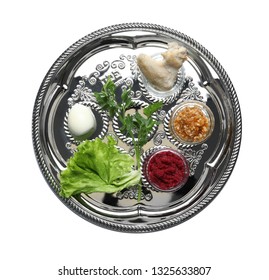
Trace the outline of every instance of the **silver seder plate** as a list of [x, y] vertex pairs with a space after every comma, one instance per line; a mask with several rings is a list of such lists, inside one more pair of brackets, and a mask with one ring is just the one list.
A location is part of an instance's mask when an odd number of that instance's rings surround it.
[[[161, 230], [177, 225], [196, 215], [214, 199], [226, 183], [236, 162], [241, 142], [241, 114], [236, 92], [226, 72], [215, 58], [201, 45], [186, 35], [159, 25], [131, 23], [110, 26], [87, 35], [68, 48], [54, 63], [45, 77], [36, 98], [33, 112], [32, 133], [35, 154], [42, 173], [51, 189], [66, 206], [80, 216], [90, 222], [108, 229], [125, 232], [149, 232]], [[67, 160], [72, 156], [79, 142], [73, 138], [68, 129], [67, 118], [70, 108], [77, 102], [91, 107], [97, 119], [97, 129], [90, 139], [112, 135], [116, 140], [119, 147], [133, 155], [132, 141], [120, 132], [116, 119], [110, 120], [107, 115], [93, 99], [93, 92], [100, 91], [108, 75], [114, 80], [119, 93], [124, 88], [131, 87], [131, 96], [138, 107], [161, 99], [165, 106], [155, 115], [160, 124], [153, 129], [148, 142], [143, 148], [142, 163], [153, 150], [170, 147], [181, 152], [187, 160], [190, 172], [188, 181], [180, 190], [172, 192], [155, 191], [142, 176], [143, 188], [141, 200], [137, 200], [137, 190], [135, 186], [114, 194], [95, 193], [90, 195], [84, 194], [74, 196], [68, 199], [63, 198], [58, 194], [60, 189], [59, 174], [66, 166]], [[136, 56], [141, 53], [147, 53], [157, 57], [166, 50], [168, 42], [176, 41], [188, 50], [188, 59], [178, 73], [176, 85], [167, 95], [158, 94], [147, 82], [140, 73], [136, 63]], [[186, 100], [203, 102], [210, 108], [214, 116], [214, 130], [207, 140], [197, 145], [183, 144], [172, 136], [169, 129], [169, 119], [171, 115], [171, 108]]]

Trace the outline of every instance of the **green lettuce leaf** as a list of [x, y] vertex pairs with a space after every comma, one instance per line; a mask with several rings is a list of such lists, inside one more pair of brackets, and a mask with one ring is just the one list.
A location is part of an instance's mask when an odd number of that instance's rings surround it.
[[108, 142], [106, 143], [98, 138], [92, 141], [89, 140], [85, 141], [78, 146], [77, 150], [72, 157], [68, 160], [66, 169], [60, 173], [60, 183], [61, 187], [60, 191], [60, 195], [67, 198], [73, 195], [81, 193], [91, 193], [95, 192], [114, 193], [126, 188], [136, 185], [140, 182], [140, 171], [132, 169], [135, 163], [133, 158], [128, 154], [120, 152], [115, 146], [116, 142], [112, 137], [108, 137]]

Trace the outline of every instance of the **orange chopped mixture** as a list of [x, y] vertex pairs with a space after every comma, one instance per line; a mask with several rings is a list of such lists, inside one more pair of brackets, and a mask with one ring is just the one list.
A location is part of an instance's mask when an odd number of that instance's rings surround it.
[[178, 137], [184, 141], [189, 142], [199, 142], [204, 140], [207, 136], [210, 130], [210, 120], [201, 109], [197, 106], [192, 106], [194, 107], [186, 107], [179, 111], [176, 115], [174, 119], [174, 124], [173, 122], [175, 132], [178, 136]]

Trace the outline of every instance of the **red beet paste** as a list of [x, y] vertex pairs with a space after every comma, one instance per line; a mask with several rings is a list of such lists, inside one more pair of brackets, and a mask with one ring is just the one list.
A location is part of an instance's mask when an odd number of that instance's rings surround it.
[[181, 157], [174, 153], [170, 151], [161, 151], [152, 156], [149, 162], [148, 167], [148, 178], [150, 182], [156, 185], [159, 189], [164, 190], [168, 190], [177, 186], [181, 184], [185, 179], [187, 175], [186, 172], [186, 166], [184, 161]]

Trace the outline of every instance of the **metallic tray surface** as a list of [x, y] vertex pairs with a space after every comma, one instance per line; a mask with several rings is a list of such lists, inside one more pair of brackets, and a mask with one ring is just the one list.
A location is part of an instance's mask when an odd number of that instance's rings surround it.
[[[232, 171], [239, 153], [241, 138], [241, 116], [239, 102], [234, 88], [226, 72], [212, 54], [197, 42], [184, 34], [159, 25], [149, 24], [131, 23], [116, 25], [104, 28], [85, 36], [67, 49], [56, 61], [49, 70], [41, 85], [34, 105], [32, 125], [32, 135], [35, 154], [41, 171], [50, 187], [56, 195], [67, 207], [86, 220], [103, 227], [113, 230], [127, 232], [148, 232], [162, 230], [179, 224], [194, 216], [207, 206], [223, 188]], [[138, 54], [147, 52], [157, 56], [166, 49], [167, 43], [175, 40], [188, 49], [188, 59], [179, 73], [176, 86], [169, 95], [164, 97], [164, 108], [154, 116], [160, 121], [160, 125], [153, 130], [148, 143], [144, 146], [143, 162], [152, 151], [164, 147], [171, 147], [182, 152], [190, 165], [190, 177], [185, 186], [178, 191], [166, 193], [155, 191], [142, 175], [142, 181], [144, 186], [141, 201], [137, 202], [137, 190], [133, 188], [114, 194], [84, 194], [65, 199], [59, 196], [59, 172], [65, 168], [67, 160], [73, 153], [78, 143], [68, 131], [67, 120], [68, 113], [72, 105], [78, 102], [92, 107], [99, 126], [93, 136], [102, 138], [107, 135], [112, 135], [118, 140], [118, 146], [133, 155], [131, 141], [119, 132], [117, 119], [110, 120], [104, 111], [93, 101], [92, 92], [100, 90], [105, 79], [109, 76], [113, 78], [120, 92], [124, 87], [132, 87], [131, 94], [137, 105], [141, 107], [159, 98], [145, 81], [137, 68], [135, 59]], [[185, 100], [204, 102], [213, 112], [215, 125], [211, 136], [204, 142], [197, 145], [189, 145], [178, 142], [169, 132], [169, 119], [173, 108]]]

